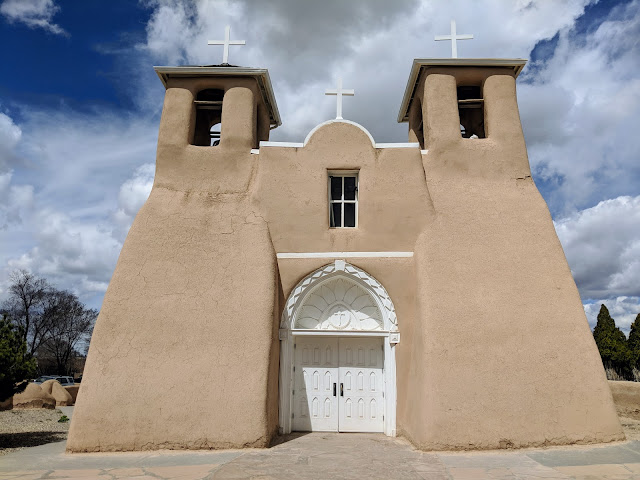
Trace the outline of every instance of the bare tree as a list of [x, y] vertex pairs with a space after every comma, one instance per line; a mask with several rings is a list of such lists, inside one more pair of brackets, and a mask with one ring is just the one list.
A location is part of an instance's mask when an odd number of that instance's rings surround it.
[[47, 357], [55, 362], [55, 369], [57, 374], [65, 375], [70, 373], [72, 362], [78, 354], [77, 347], [84, 341], [89, 340], [98, 311], [94, 309], [87, 309], [74, 293], [62, 290], [52, 289], [45, 295], [43, 315], [47, 320], [49, 330], [45, 340], [41, 345], [38, 351], [38, 357]]
[[24, 339], [27, 343], [28, 353], [34, 354], [47, 336], [50, 329], [49, 321], [43, 314], [44, 301], [48, 292], [51, 288], [46, 280], [37, 277], [25, 270], [18, 270], [11, 273], [10, 278], [9, 297], [3, 304], [3, 311], [11, 318], [14, 323], [22, 328]]
[[56, 289], [45, 280], [23, 270], [17, 270], [10, 275], [9, 297], [2, 305], [1, 313], [6, 314], [15, 325], [19, 326], [24, 340], [27, 344], [28, 354], [37, 357], [40, 373], [50, 373], [54, 370], [59, 374], [68, 374], [74, 361], [79, 354], [77, 349], [84, 349], [89, 339], [98, 314], [97, 310], [86, 308], [76, 295], [70, 292]]

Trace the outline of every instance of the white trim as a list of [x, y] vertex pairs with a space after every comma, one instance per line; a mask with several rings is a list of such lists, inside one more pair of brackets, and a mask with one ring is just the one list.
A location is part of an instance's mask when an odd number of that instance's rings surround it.
[[[330, 229], [337, 228], [357, 228], [358, 224], [358, 196], [359, 174], [359, 170], [354, 171], [342, 170], [329, 170], [327, 180], [329, 209], [328, 213], [329, 227]], [[345, 178], [355, 178], [355, 183], [354, 200], [347, 200], [344, 198], [345, 192]], [[354, 204], [354, 226], [345, 226], [345, 204]], [[332, 190], [331, 182], [332, 178], [341, 178], [341, 198], [337, 200], [332, 199]], [[341, 213], [340, 220], [340, 225], [331, 225], [331, 218], [333, 214], [333, 204], [339, 204]]]
[[[330, 336], [353, 337], [389, 337], [389, 332], [385, 331], [369, 331], [347, 330], [325, 330], [303, 329], [292, 329], [290, 331], [293, 336]], [[280, 330], [286, 333], [286, 330], [282, 329]]]
[[[394, 305], [383, 286], [373, 277], [366, 272], [341, 260], [337, 260], [313, 272], [300, 281], [292, 291], [283, 310], [279, 333], [280, 345], [279, 390], [279, 431], [283, 434], [291, 433], [292, 426], [293, 365], [294, 361], [294, 336], [305, 335], [358, 336], [379, 336], [386, 337], [388, 341], [383, 341], [384, 355], [385, 409], [384, 432], [387, 436], [396, 436], [396, 413], [397, 401], [395, 348], [400, 339]], [[383, 331], [347, 331], [310, 330], [304, 331], [290, 328], [294, 324], [298, 308], [302, 306], [309, 295], [321, 284], [337, 276], [343, 276], [361, 285], [375, 300], [383, 317]]]
[[417, 143], [377, 143], [375, 144], [375, 148], [379, 149], [390, 148], [419, 148], [420, 144], [416, 142]]
[[278, 259], [289, 259], [312, 258], [325, 258], [329, 259], [348, 258], [410, 258], [414, 256], [414, 252], [394, 252], [387, 251], [383, 252], [305, 252], [277, 253], [276, 255]]
[[[303, 142], [305, 143], [289, 142], [260, 141], [259, 146], [261, 147], [278, 147], [301, 148], [305, 146], [309, 137]], [[376, 149], [397, 148], [419, 148], [419, 143], [375, 143], [374, 146]], [[342, 120], [343, 123], [355, 123], [346, 120]], [[322, 124], [317, 127], [310, 133], [314, 133], [316, 129], [325, 124]], [[258, 153], [257, 149], [252, 149], [252, 153]], [[334, 120], [325, 123], [335, 122]], [[365, 128], [355, 124], [363, 129]], [[426, 150], [421, 151], [426, 153]]]
[[361, 125], [355, 122], [349, 120], [339, 119], [331, 119], [320, 124], [315, 127], [311, 130], [307, 136], [304, 141], [305, 146], [310, 140], [313, 135], [318, 130], [324, 126], [334, 123], [344, 123], [352, 125], [362, 130], [369, 138], [374, 149], [376, 145], [372, 136], [368, 130]]
[[328, 124], [335, 123], [346, 123], [360, 128], [369, 138], [375, 149], [398, 148], [419, 148], [419, 143], [397, 142], [399, 143], [375, 143], [375, 142], [371, 134], [361, 125], [353, 121], [341, 119], [332, 119], [318, 125], [311, 130], [305, 139], [303, 143], [291, 142], [261, 141], [259, 143], [259, 147], [278, 147], [301, 148], [307, 144], [315, 132], [320, 128]]
[[421, 150], [421, 154], [424, 155], [428, 154], [429, 149], [428, 151], [428, 149], [423, 149], [425, 150]]
[[350, 280], [354, 281], [370, 293], [378, 305], [383, 317], [383, 331], [397, 331], [397, 319], [394, 306], [385, 288], [373, 277], [363, 270], [342, 260], [335, 260], [334, 262], [326, 265], [303, 278], [290, 293], [282, 315], [280, 328], [291, 330], [295, 322], [297, 308], [305, 302], [311, 288], [338, 275], [348, 276]]
[[260, 153], [259, 149], [251, 149], [250, 153], [253, 154], [258, 154]]
[[304, 146], [302, 143], [288, 142], [282, 142], [264, 141], [260, 141], [259, 143], [259, 147], [281, 147], [300, 148]]

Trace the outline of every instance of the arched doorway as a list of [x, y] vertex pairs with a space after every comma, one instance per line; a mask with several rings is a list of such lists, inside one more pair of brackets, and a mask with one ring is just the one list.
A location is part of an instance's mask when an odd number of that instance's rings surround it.
[[400, 339], [394, 305], [384, 287], [368, 273], [342, 260], [337, 260], [307, 275], [292, 291], [283, 310], [279, 336], [280, 342], [279, 424], [281, 433], [289, 433], [294, 430], [309, 431], [378, 431], [390, 436], [396, 435], [396, 383], [395, 348]]

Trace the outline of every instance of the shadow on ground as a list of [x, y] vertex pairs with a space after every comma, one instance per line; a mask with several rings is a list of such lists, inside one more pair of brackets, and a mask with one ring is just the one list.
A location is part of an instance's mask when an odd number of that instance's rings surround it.
[[303, 436], [310, 434], [312, 432], [291, 432], [293, 433], [282, 435], [276, 435], [272, 440], [268, 448], [272, 448], [276, 446], [287, 442], [292, 441]]
[[62, 441], [67, 438], [67, 432], [22, 432], [20, 433], [0, 433], [0, 449], [11, 448], [33, 447], [49, 443]]

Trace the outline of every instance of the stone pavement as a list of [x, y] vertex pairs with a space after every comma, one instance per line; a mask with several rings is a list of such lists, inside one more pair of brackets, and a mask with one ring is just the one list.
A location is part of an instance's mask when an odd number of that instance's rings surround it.
[[130, 479], [143, 480], [172, 479], [187, 480], [210, 479], [435, 479], [568, 479], [640, 479], [640, 441], [624, 442], [611, 445], [584, 447], [570, 447], [517, 451], [427, 453], [416, 451], [405, 440], [386, 437], [380, 434], [349, 434], [314, 433], [310, 434], [295, 434], [282, 438], [280, 443], [269, 449], [183, 452], [175, 451], [96, 454], [64, 454], [65, 441], [26, 449], [0, 457], [0, 480], [73, 479]]

